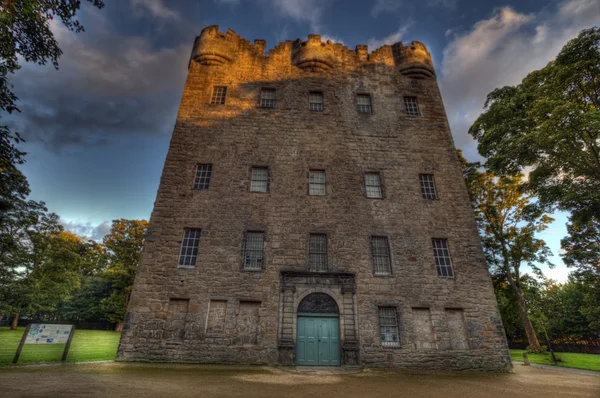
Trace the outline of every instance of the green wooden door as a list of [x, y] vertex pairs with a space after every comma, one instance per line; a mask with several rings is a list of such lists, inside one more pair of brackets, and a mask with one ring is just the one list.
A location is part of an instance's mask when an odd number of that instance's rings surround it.
[[339, 322], [337, 317], [325, 317], [311, 316], [309, 317], [299, 316], [297, 324], [297, 334], [296, 355], [297, 365], [309, 365], [336, 366], [340, 365], [339, 328]]

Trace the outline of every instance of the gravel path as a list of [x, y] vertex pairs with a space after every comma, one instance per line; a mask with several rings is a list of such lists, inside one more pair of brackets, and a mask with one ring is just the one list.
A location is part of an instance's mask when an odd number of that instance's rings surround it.
[[183, 397], [333, 397], [442, 397], [446, 398], [491, 397], [600, 397], [600, 376], [574, 372], [566, 372], [562, 369], [549, 369], [516, 365], [514, 374], [422, 372], [412, 372], [389, 370], [365, 370], [359, 373], [343, 374], [328, 374], [297, 372], [269, 367], [247, 366], [192, 365], [137, 364], [123, 363], [102, 363], [63, 366], [4, 368], [0, 369], [0, 397]]

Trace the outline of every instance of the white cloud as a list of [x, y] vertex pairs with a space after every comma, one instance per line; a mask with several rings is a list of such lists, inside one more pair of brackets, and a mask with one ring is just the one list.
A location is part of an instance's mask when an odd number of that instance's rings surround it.
[[375, 18], [381, 13], [390, 12], [394, 12], [400, 9], [403, 4], [403, 0], [376, 0], [375, 4], [371, 9], [371, 16]]
[[384, 45], [390, 45], [401, 41], [403, 37], [409, 29], [413, 24], [413, 21], [408, 21], [407, 23], [399, 27], [397, 31], [394, 32], [383, 38], [379, 39], [373, 37], [368, 40], [367, 44], [370, 52], [371, 51], [375, 50]]
[[452, 39], [443, 51], [443, 59], [439, 75], [440, 85], [453, 134], [457, 147], [464, 149], [468, 158], [474, 161], [476, 157], [476, 144], [467, 133], [469, 127], [482, 111], [487, 94], [497, 87], [518, 84], [529, 72], [541, 68], [554, 58], [567, 41], [577, 36], [579, 30], [600, 24], [600, 3], [596, 0], [566, 0], [553, 9], [533, 14], [523, 14], [509, 7], [497, 8], [491, 17], [475, 23], [469, 31], [462, 33], [451, 33]]
[[164, 4], [162, 0], [130, 0], [135, 10], [142, 10], [145, 12], [147, 12], [154, 17], [161, 19], [171, 19], [176, 20], [180, 18], [179, 14], [175, 11], [169, 8]]
[[282, 17], [291, 19], [300, 22], [308, 22], [310, 25], [312, 33], [319, 33], [323, 28], [320, 22], [324, 10], [331, 4], [333, 0], [268, 0], [268, 3], [271, 8]]
[[61, 224], [68, 230], [78, 235], [83, 236], [96, 241], [101, 241], [104, 236], [110, 232], [111, 226], [111, 222], [105, 221], [99, 224], [95, 225], [88, 221], [87, 222], [77, 221], [68, 221], [60, 220]]

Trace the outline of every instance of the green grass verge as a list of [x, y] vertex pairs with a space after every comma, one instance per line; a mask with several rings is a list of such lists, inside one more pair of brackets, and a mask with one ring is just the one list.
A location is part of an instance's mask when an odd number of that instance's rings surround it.
[[[587, 370], [600, 371], [600, 355], [594, 354], [570, 353], [555, 353], [556, 358], [559, 359], [556, 366], [571, 368], [583, 369]], [[527, 354], [531, 363], [547, 365], [553, 365], [550, 353], [545, 354]], [[525, 350], [510, 349], [510, 354], [512, 359], [518, 361], [523, 361], [523, 353]]]
[[[115, 359], [119, 341], [120, 333], [112, 331], [86, 330], [76, 330], [71, 345], [66, 362], [79, 362], [90, 361], [111, 360]], [[24, 345], [18, 363], [23, 364], [56, 362], [60, 362], [61, 357], [64, 349], [64, 344], [50, 344], [48, 345]], [[0, 327], [0, 365], [10, 364], [17, 349], [25, 328], [19, 328], [11, 332], [8, 327]]]

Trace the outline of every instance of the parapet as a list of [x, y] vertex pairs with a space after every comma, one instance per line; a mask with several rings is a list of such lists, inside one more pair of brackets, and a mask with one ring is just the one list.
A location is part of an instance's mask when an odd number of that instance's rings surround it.
[[255, 40], [253, 44], [238, 35], [229, 28], [226, 33], [219, 32], [218, 26], [208, 26], [202, 30], [201, 34], [196, 38], [190, 60], [206, 66], [218, 66], [232, 63], [239, 57], [245, 55], [262, 59], [267, 62], [271, 59], [289, 59], [290, 64], [300, 69], [312, 72], [332, 72], [339, 68], [349, 68], [378, 63], [396, 67], [400, 73], [409, 77], [418, 79], [429, 78], [435, 76], [433, 65], [430, 54], [424, 44], [414, 41], [406, 47], [400, 42], [390, 45], [384, 45], [369, 54], [367, 45], [357, 45], [354, 51], [339, 43], [334, 43], [329, 40], [325, 43], [321, 41], [321, 36], [312, 34], [308, 36], [308, 41], [298, 40], [279, 43], [265, 55], [266, 44], [265, 40]]

